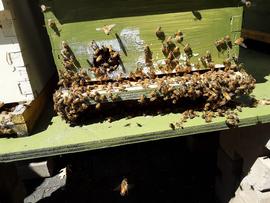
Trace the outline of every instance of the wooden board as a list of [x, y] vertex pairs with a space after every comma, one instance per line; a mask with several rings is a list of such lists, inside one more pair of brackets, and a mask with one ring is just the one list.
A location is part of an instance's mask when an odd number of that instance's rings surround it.
[[[19, 137], [30, 135], [30, 134], [38, 120], [44, 109], [43, 109], [47, 104], [52, 93], [53, 88], [56, 83], [57, 80], [56, 73], [54, 75], [49, 81], [46, 86], [43, 90], [38, 96], [37, 98], [25, 104], [19, 104], [14, 111], [10, 114], [11, 116], [11, 122], [14, 124], [12, 128], [16, 135]], [[0, 133], [0, 137], [7, 137], [10, 135], [4, 135]]]
[[[89, 51], [89, 45], [93, 39], [99, 43], [112, 44], [115, 49], [119, 49], [122, 61], [127, 72], [135, 70], [137, 63], [144, 59], [143, 48], [148, 43], [153, 53], [154, 62], [164, 58], [161, 49], [161, 41], [156, 39], [155, 31], [158, 26], [161, 26], [167, 36], [172, 35], [179, 30], [183, 31], [184, 35], [184, 44], [189, 43], [194, 51], [199, 56], [192, 59], [194, 63], [198, 62], [198, 57], [204, 55], [207, 50], [211, 51], [214, 63], [221, 63], [227, 57], [227, 53], [219, 54], [214, 46], [214, 42], [228, 34], [234, 40], [240, 36], [242, 21], [242, 7], [238, 7], [236, 1], [210, 1], [206, 3], [195, 1], [176, 1], [172, 0], [168, 1], [161, 0], [149, 1], [124, 1], [117, 0], [112, 4], [108, 1], [97, 2], [80, 0], [78, 1], [45, 0], [40, 2], [50, 7], [49, 11], [44, 13], [46, 22], [50, 19], [55, 20], [60, 31], [60, 37], [56, 35], [50, 27], [47, 27], [51, 42], [55, 61], [58, 68], [62, 68], [61, 59], [59, 59], [62, 40], [66, 40], [71, 47], [82, 67], [90, 67], [86, 60], [90, 58]], [[110, 24], [116, 24], [112, 34], [107, 36], [101, 31], [97, 31], [97, 29]], [[125, 47], [127, 53], [127, 57], [115, 37], [114, 33], [118, 34]], [[191, 11], [200, 9], [201, 20], [196, 19]], [[238, 48], [236, 45], [232, 51], [238, 56]], [[182, 52], [183, 46], [179, 45]]]
[[[153, 116], [143, 117], [141, 116], [130, 119], [121, 119], [111, 123], [107, 122], [101, 123], [98, 122], [83, 126], [71, 127], [62, 120], [59, 116], [53, 117], [49, 117], [50, 114], [44, 112], [41, 121], [32, 136], [20, 138], [0, 138], [0, 161], [4, 162], [50, 156], [98, 149], [148, 141], [189, 135], [201, 133], [228, 129], [224, 122], [224, 118], [215, 118], [212, 123], [207, 123], [201, 118], [197, 118], [190, 120], [184, 125], [184, 129], [172, 131], [169, 126], [169, 122], [175, 122], [180, 116], [180, 114], [167, 114], [163, 116]], [[260, 53], [249, 49], [240, 51], [240, 59], [249, 67], [247, 71], [251, 73], [257, 80], [257, 84], [253, 94], [258, 99], [270, 99], [270, 91], [266, 91], [270, 88], [270, 58], [268, 54]], [[251, 126], [270, 122], [270, 106], [259, 106], [254, 108], [247, 107], [243, 108], [243, 112], [239, 113], [240, 121], [239, 127]], [[136, 123], [142, 124], [142, 127], [138, 127]], [[123, 126], [130, 123], [130, 127]], [[254, 135], [255, 137], [260, 135]]]

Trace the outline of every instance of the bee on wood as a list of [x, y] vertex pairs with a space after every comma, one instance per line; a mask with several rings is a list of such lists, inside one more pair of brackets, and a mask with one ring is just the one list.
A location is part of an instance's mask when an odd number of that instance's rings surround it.
[[176, 41], [176, 42], [181, 44], [183, 42], [184, 38], [183, 32], [179, 31], [177, 32], [176, 32], [174, 36]]
[[211, 51], [206, 51], [206, 55], [205, 58], [208, 63], [212, 62], [212, 56], [210, 52]]
[[184, 48], [184, 51], [188, 58], [191, 58], [193, 56], [193, 52], [189, 44], [187, 43]]
[[97, 110], [100, 110], [101, 106], [101, 103], [97, 103], [95, 107]]
[[170, 123], [169, 126], [172, 130], [175, 130], [176, 129], [174, 124], [172, 123]]
[[162, 46], [162, 52], [165, 57], [167, 57], [170, 52], [170, 50], [168, 48], [167, 44], [163, 43]]
[[174, 42], [173, 43], [173, 39], [170, 35], [166, 40], [167, 48], [170, 50], [168, 51], [173, 51], [176, 46]]
[[144, 104], [145, 103], [147, 98], [146, 97], [145, 95], [141, 95], [138, 101], [139, 103]]
[[165, 39], [165, 33], [163, 32], [161, 27], [159, 26], [156, 30], [156, 35], [158, 39], [164, 41]]
[[55, 21], [51, 19], [48, 19], [48, 25], [54, 32], [57, 36], [60, 36], [60, 31], [57, 26]]
[[152, 66], [153, 65], [152, 58], [152, 53], [149, 46], [147, 44], [144, 49], [145, 58], [145, 62], [146, 66]]
[[173, 54], [175, 58], [179, 57], [180, 55], [180, 48], [179, 47], [175, 47], [173, 51]]
[[237, 45], [238, 45], [244, 48], [247, 48], [246, 44], [244, 42], [244, 38], [240, 37], [241, 38], [236, 39], [234, 43]]
[[226, 35], [224, 39], [225, 39], [225, 43], [226, 42], [228, 47], [231, 49], [232, 49], [232, 45], [233, 47], [232, 42], [229, 35]]

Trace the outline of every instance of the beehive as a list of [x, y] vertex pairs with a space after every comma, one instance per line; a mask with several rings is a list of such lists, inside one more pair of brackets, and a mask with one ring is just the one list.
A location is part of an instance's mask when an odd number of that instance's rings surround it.
[[[0, 24], [1, 28], [0, 33], [0, 61], [1, 65], [0, 76], [0, 101], [2, 109], [0, 111], [4, 111], [11, 106], [15, 108], [10, 112], [0, 114], [0, 134], [9, 132], [16, 133], [19, 135], [27, 135], [40, 114], [45, 102], [45, 95], [47, 90], [48, 82], [52, 79], [55, 74], [55, 70], [53, 66], [50, 65], [49, 56], [45, 51], [45, 46], [43, 41], [40, 27], [37, 26], [37, 21], [33, 16], [34, 14], [29, 1], [24, 1], [2, 0], [0, 4], [1, 9], [0, 14]], [[7, 106], [2, 107], [3, 103]]]
[[[148, 1], [116, 1], [112, 2], [108, 1], [97, 2], [93, 1], [63, 1], [59, 0], [49, 1], [39, 1], [42, 6], [48, 33], [50, 37], [55, 62], [59, 70], [63, 69], [64, 65], [63, 60], [63, 42], [68, 44], [73, 53], [76, 58], [76, 65], [73, 64], [76, 69], [84, 69], [92, 80], [100, 80], [88, 69], [95, 64], [93, 57], [95, 50], [91, 44], [99, 46], [110, 46], [115, 50], [119, 52], [121, 60], [120, 71], [124, 77], [130, 77], [130, 73], [135, 71], [139, 68], [144, 68], [147, 64], [145, 57], [145, 47], [149, 46], [152, 53], [152, 60], [154, 64], [161, 65], [164, 58], [161, 49], [163, 42], [157, 38], [156, 33], [157, 28], [161, 26], [166, 35], [165, 40], [170, 36], [175, 36], [175, 32], [183, 32], [184, 39], [179, 46], [183, 54], [183, 48], [190, 45], [193, 51], [191, 55], [194, 56], [189, 60], [193, 64], [197, 64], [201, 56], [204, 56], [206, 51], [210, 52], [214, 63], [222, 66], [224, 60], [229, 57], [233, 57], [237, 58], [239, 49], [237, 45], [232, 46], [231, 50], [222, 52], [218, 50], [215, 44], [216, 41], [223, 38], [228, 35], [232, 43], [240, 37], [242, 21], [242, 12], [243, 10], [238, 1], [209, 1], [205, 2], [189, 1], [166, 1], [162, 0]], [[136, 95], [128, 91], [130, 94], [127, 100], [138, 99]], [[106, 31], [108, 27], [114, 27], [110, 32]], [[188, 54], [186, 52], [182, 58], [186, 58]], [[112, 75], [112, 79], [117, 78]]]

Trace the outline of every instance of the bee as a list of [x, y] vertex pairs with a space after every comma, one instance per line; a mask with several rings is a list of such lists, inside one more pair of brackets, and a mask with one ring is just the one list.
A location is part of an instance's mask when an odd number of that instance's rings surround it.
[[43, 3], [40, 7], [42, 12], [44, 13], [48, 11], [48, 10], [51, 8], [45, 5]]
[[167, 57], [170, 51], [171, 50], [169, 50], [167, 45], [163, 43], [162, 46], [162, 52], [165, 57]]
[[51, 19], [48, 19], [48, 25], [54, 32], [57, 36], [60, 36], [60, 32], [57, 26], [55, 21]]
[[184, 38], [183, 32], [179, 31], [177, 32], [176, 32], [174, 36], [176, 41], [176, 42], [181, 44], [183, 42]]
[[210, 52], [211, 51], [206, 51], [206, 54], [205, 59], [206, 59], [208, 63], [212, 62], [212, 56]]
[[131, 125], [132, 124], [128, 123], [123, 126], [125, 127], [130, 127]]
[[138, 123], [135, 124], [139, 127], [142, 127], [142, 124]]
[[184, 48], [184, 50], [185, 54], [189, 57], [187, 58], [191, 58], [193, 56], [193, 52], [189, 44], [187, 43]]
[[121, 183], [120, 186], [120, 194], [121, 196], [125, 196], [128, 195], [128, 187], [129, 187], [127, 178], [124, 178]]
[[144, 104], [145, 103], [147, 98], [146, 97], [145, 95], [141, 95], [138, 101], [139, 103]]
[[120, 96], [116, 93], [117, 94], [113, 94], [111, 98], [113, 100], [111, 101], [116, 101], [120, 99]]
[[113, 59], [117, 59], [115, 58], [119, 57], [119, 53], [117, 52], [113, 52], [112, 57]]
[[101, 28], [98, 28], [95, 30], [100, 31], [102, 30], [106, 35], [109, 35], [113, 29], [116, 25], [117, 24], [111, 24], [109, 25], [105, 25]]
[[170, 50], [168, 51], [173, 51], [176, 46], [173, 41], [173, 39], [170, 35], [166, 40], [167, 48]]
[[224, 92], [222, 93], [224, 97], [227, 101], [231, 100], [231, 96], [228, 94], [230, 93]]
[[196, 10], [193, 10], [192, 13], [195, 18], [195, 20], [201, 20], [202, 18], [202, 16], [200, 12]]
[[251, 7], [252, 4], [251, 1], [247, 0], [241, 0], [241, 3], [245, 5], [247, 8]]
[[160, 26], [156, 29], [156, 35], [158, 39], [164, 41], [165, 39], [165, 34], [162, 30]]
[[174, 124], [172, 123], [170, 123], [169, 126], [172, 130], [175, 130], [176, 129]]
[[96, 58], [96, 62], [100, 62], [103, 58], [102, 55], [100, 55]]
[[175, 56], [176, 58], [180, 56], [180, 48], [179, 47], [175, 47], [173, 51], [174, 58]]
[[226, 35], [224, 39], [225, 39], [226, 42], [228, 47], [231, 49], [232, 49], [232, 42], [229, 35]]
[[240, 37], [241, 38], [236, 39], [234, 43], [235, 44], [240, 46], [244, 48], [247, 48], [246, 44], [244, 42], [244, 38]]
[[98, 111], [101, 107], [101, 103], [97, 103], [95, 107]]
[[146, 66], [152, 66], [153, 65], [152, 58], [152, 53], [149, 46], [147, 44], [144, 49], [145, 58], [145, 62]]

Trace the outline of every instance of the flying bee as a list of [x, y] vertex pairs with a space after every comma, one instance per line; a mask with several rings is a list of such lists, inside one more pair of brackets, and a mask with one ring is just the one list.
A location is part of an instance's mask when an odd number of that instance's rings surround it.
[[184, 50], [185, 54], [189, 57], [187, 58], [191, 58], [193, 56], [193, 52], [189, 44], [187, 43], [184, 48]]
[[238, 45], [244, 48], [247, 48], [246, 44], [244, 42], [244, 38], [240, 37], [241, 38], [236, 39], [234, 43], [237, 45]]
[[156, 35], [158, 39], [164, 41], [165, 39], [165, 34], [162, 30], [160, 26], [156, 29]]
[[120, 194], [121, 196], [125, 196], [129, 194], [128, 193], [129, 186], [127, 178], [125, 178], [121, 181], [120, 188]]
[[251, 1], [247, 0], [241, 0], [241, 3], [245, 5], [247, 8], [251, 7], [252, 4]]
[[44, 13], [50, 10], [51, 7], [45, 6], [47, 5], [42, 4], [40, 7], [42, 12]]
[[115, 24], [111, 24], [109, 25], [105, 25], [101, 28], [96, 28], [97, 31], [102, 31], [107, 35], [109, 35], [114, 27], [117, 25]]

